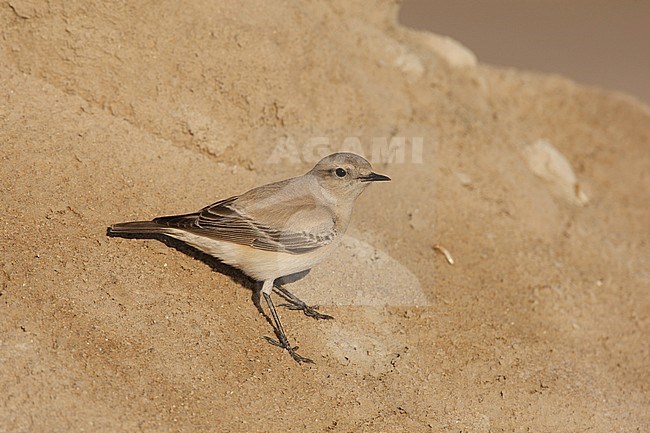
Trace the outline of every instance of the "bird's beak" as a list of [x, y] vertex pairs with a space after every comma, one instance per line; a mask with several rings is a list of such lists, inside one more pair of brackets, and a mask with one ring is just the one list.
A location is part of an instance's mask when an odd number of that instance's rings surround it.
[[371, 172], [369, 175], [360, 177], [360, 180], [363, 182], [387, 181], [388, 181], [392, 180], [387, 176]]

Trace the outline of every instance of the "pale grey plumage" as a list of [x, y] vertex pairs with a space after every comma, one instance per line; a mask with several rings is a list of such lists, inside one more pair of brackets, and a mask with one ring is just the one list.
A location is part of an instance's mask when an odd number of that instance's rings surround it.
[[[335, 153], [324, 158], [310, 171], [304, 175], [255, 188], [243, 194], [219, 201], [194, 213], [156, 218], [152, 221], [120, 223], [109, 227], [109, 235], [127, 235], [151, 233], [158, 233], [179, 239], [241, 270], [253, 278], [264, 282], [262, 289], [275, 321], [281, 344], [298, 361], [308, 361], [298, 355], [288, 343], [270, 298], [274, 279], [309, 269], [324, 259], [335, 246], [343, 233], [347, 230], [355, 200], [371, 181], [390, 180], [385, 176], [373, 173], [370, 163], [358, 155], [347, 153]], [[314, 317], [327, 317], [317, 314], [303, 303], [299, 306], [308, 314]]]

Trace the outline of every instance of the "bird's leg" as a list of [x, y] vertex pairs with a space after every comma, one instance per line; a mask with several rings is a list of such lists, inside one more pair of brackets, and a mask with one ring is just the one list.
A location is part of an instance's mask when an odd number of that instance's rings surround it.
[[334, 319], [334, 317], [330, 315], [320, 313], [316, 310], [318, 310], [319, 306], [309, 306], [303, 301], [283, 287], [279, 285], [274, 285], [276, 292], [286, 300], [290, 303], [280, 304], [280, 306], [287, 308], [291, 310], [302, 310], [304, 314], [315, 319], [323, 319], [327, 320]]
[[296, 353], [298, 347], [291, 346], [287, 338], [281, 323], [272, 300], [270, 294], [263, 290], [262, 293], [266, 301], [275, 325], [275, 331], [278, 341], [274, 340], [269, 337], [262, 337], [267, 341], [272, 344], [287, 350], [294, 360], [299, 363], [305, 362], [306, 363], [314, 363], [314, 361], [308, 358], [303, 357]]

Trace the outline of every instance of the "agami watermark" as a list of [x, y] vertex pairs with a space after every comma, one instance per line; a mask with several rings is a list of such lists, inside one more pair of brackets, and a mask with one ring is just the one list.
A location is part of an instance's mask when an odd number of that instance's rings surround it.
[[407, 164], [423, 164], [424, 137], [418, 136], [409, 137], [405, 136], [379, 137], [374, 137], [364, 143], [358, 136], [349, 136], [338, 143], [329, 137], [323, 136], [314, 136], [300, 142], [289, 135], [278, 139], [270, 155], [266, 160], [267, 164], [290, 163], [315, 163], [332, 152], [342, 151], [355, 153], [363, 157], [373, 164], [384, 163]]

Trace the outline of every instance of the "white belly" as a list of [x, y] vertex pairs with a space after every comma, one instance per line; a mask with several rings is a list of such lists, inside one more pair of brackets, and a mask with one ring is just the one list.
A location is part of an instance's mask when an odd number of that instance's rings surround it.
[[260, 250], [247, 246], [221, 241], [199, 236], [181, 230], [171, 229], [167, 234], [184, 242], [216, 258], [229, 265], [239, 269], [249, 276], [259, 281], [264, 281], [281, 277], [304, 271], [311, 268], [325, 259], [338, 243], [338, 239], [324, 247], [302, 254], [293, 254]]

